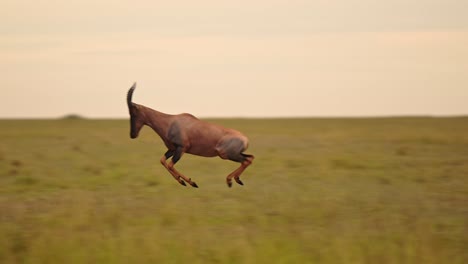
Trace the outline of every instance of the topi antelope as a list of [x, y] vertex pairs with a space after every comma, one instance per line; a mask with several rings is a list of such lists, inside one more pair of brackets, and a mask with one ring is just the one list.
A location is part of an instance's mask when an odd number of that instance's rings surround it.
[[[238, 184], [243, 185], [240, 176], [245, 169], [252, 163], [255, 156], [243, 153], [248, 147], [248, 138], [238, 131], [231, 129], [208, 123], [198, 119], [190, 114], [169, 115], [132, 102], [132, 96], [137, 84], [135, 82], [128, 92], [127, 96], [127, 100], [130, 116], [130, 137], [133, 139], [139, 136], [139, 132], [144, 125], [151, 127], [160, 137], [168, 149], [166, 153], [161, 158], [160, 162], [179, 183], [186, 186], [186, 182], [192, 186], [198, 188], [196, 183], [182, 174], [173, 167], [180, 159], [184, 153], [207, 157], [219, 156], [219, 157], [241, 163], [240, 167], [235, 170], [226, 177], [227, 186], [232, 187], [232, 177]], [[166, 160], [172, 157], [171, 161], [168, 164]]]

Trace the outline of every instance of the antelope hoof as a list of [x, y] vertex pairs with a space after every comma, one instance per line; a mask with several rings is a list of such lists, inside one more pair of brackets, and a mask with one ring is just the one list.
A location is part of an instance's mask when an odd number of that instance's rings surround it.
[[240, 185], [244, 185], [242, 181], [240, 179], [236, 178], [235, 181]]
[[230, 189], [232, 186], [232, 182], [230, 181], [228, 181], [227, 184]]
[[198, 188], [198, 186], [195, 182], [191, 182], [191, 186], [197, 188]]
[[183, 181], [179, 181], [179, 182], [181, 185], [186, 186], [186, 183]]

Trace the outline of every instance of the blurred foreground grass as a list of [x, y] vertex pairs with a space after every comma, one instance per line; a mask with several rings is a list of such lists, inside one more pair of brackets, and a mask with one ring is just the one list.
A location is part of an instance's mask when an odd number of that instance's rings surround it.
[[210, 121], [241, 130], [250, 137], [250, 149], [246, 152], [256, 155], [254, 163], [242, 176], [245, 186], [234, 185], [232, 189], [227, 188], [224, 177], [239, 165], [216, 157], [211, 159], [185, 155], [177, 167], [199, 184], [199, 189], [180, 186], [158, 162], [165, 150], [156, 134], [146, 126], [137, 140], [129, 139], [128, 120], [0, 120], [0, 263], [468, 263], [468, 118], [385, 118], [381, 119], [227, 119]]

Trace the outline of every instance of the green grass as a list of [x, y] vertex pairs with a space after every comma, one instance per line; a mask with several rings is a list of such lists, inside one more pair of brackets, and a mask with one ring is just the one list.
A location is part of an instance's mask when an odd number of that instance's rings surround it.
[[180, 186], [158, 162], [165, 150], [159, 138], [148, 128], [144, 128], [139, 139], [130, 140], [127, 120], [0, 120], [0, 263], [468, 263], [468, 118], [383, 118], [378, 119], [223, 119], [210, 121], [241, 130], [250, 137], [250, 149], [246, 152], [256, 155], [253, 165], [246, 170], [242, 178], [246, 186], [234, 185], [232, 189], [227, 188], [224, 177], [239, 165], [216, 158], [206, 158], [184, 155], [177, 168], [198, 183], [199, 189]]

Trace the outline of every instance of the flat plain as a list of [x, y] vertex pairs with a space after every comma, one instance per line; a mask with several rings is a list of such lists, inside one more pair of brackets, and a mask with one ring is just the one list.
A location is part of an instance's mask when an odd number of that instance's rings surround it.
[[255, 154], [256, 160], [241, 176], [245, 186], [234, 184], [232, 188], [226, 187], [225, 178], [239, 164], [225, 160], [184, 155], [176, 167], [197, 182], [199, 189], [179, 185], [158, 162], [165, 150], [161, 141], [150, 128], [144, 127], [138, 139], [130, 140], [128, 120], [59, 119], [55, 120], [0, 120], [0, 263], [382, 263], [468, 263], [468, 118], [401, 117], [397, 118], [322, 118], [288, 119], [212, 119], [208, 121], [240, 130], [250, 138], [249, 154]]

